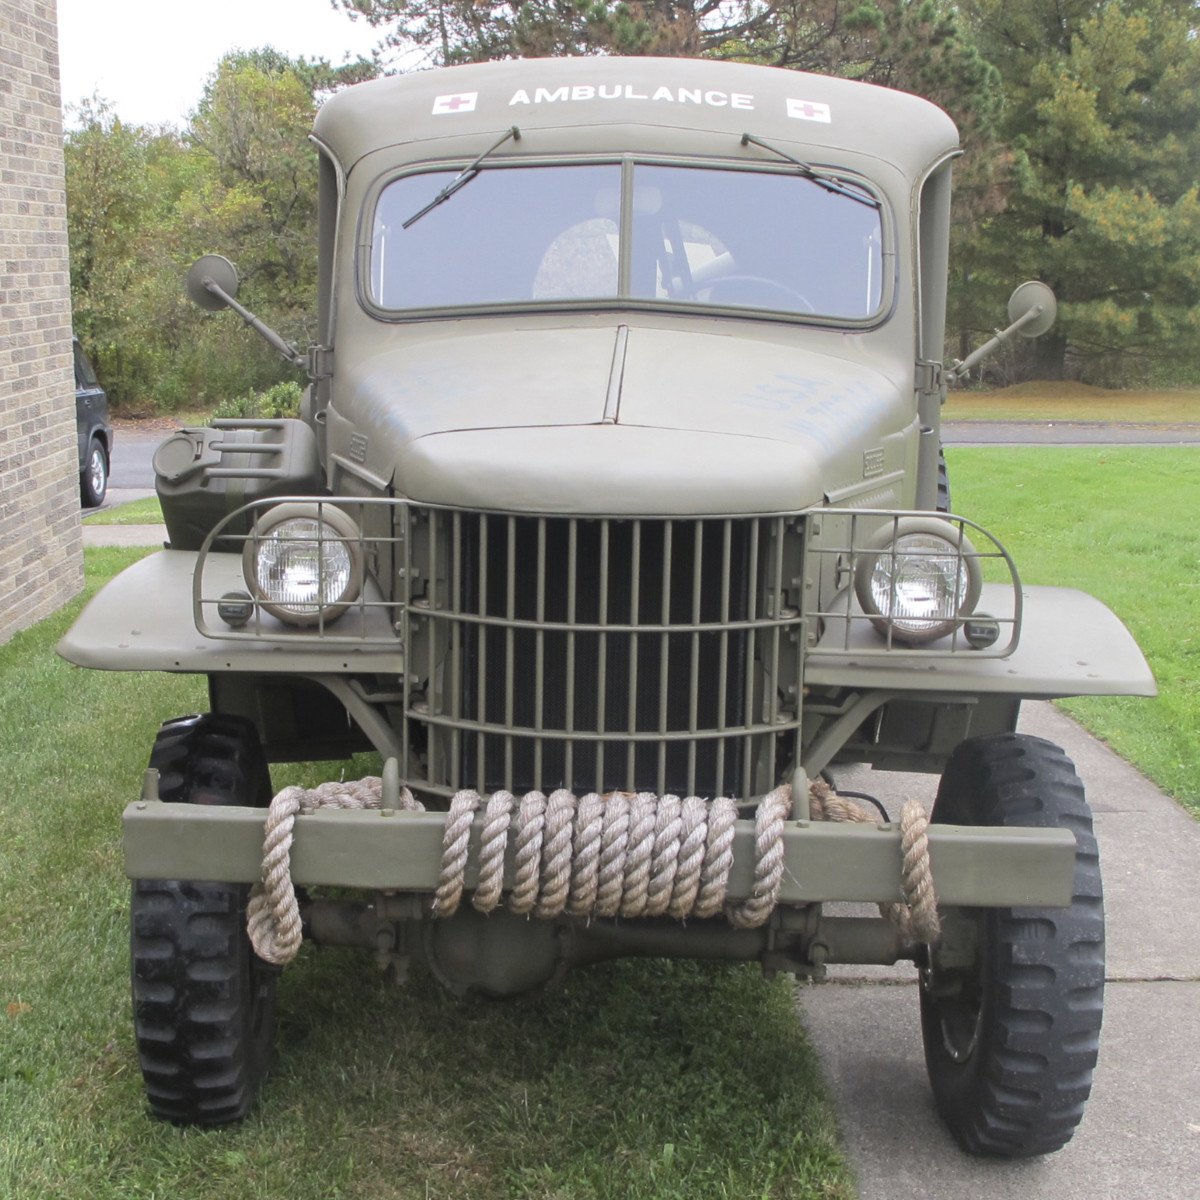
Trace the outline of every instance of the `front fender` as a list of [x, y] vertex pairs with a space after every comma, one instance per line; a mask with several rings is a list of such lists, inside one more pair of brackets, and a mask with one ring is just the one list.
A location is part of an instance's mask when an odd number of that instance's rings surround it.
[[[805, 681], [807, 685], [901, 692], [911, 691], [1049, 699], [1080, 695], [1157, 695], [1154, 677], [1132, 634], [1106, 605], [1083, 591], [1058, 587], [1022, 586], [1023, 608], [1019, 642], [1008, 657], [991, 657], [966, 650], [952, 654], [890, 656], [883, 651], [882, 640], [866, 620], [853, 623], [847, 643], [844, 629], [828, 630], [806, 658]], [[1011, 594], [1006, 585], [984, 584], [978, 608], [979, 612], [1002, 612]]]
[[[404, 666], [398, 641], [380, 608], [366, 608], [370, 644], [295, 642], [284, 637], [242, 640], [202, 637], [193, 617], [193, 588], [199, 552], [163, 549], [138, 561], [106, 585], [89, 603], [56, 648], [61, 657], [78, 666], [105, 670], [198, 673], [240, 672], [302, 674], [399, 674]], [[245, 589], [240, 554], [208, 554], [206, 570], [217, 594]]]

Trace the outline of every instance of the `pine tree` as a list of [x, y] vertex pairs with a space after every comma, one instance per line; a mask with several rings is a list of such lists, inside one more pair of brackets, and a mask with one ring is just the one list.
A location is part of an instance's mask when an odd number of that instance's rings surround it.
[[1016, 154], [1011, 191], [1004, 212], [985, 222], [963, 256], [972, 269], [973, 305], [989, 296], [995, 309], [1018, 276], [1045, 279], [1060, 296], [1060, 319], [1054, 332], [1030, 345], [1027, 373], [1055, 379], [1072, 370], [1095, 382], [1114, 382], [1195, 362], [1200, 355], [1200, 200], [1195, 179], [1200, 156], [1200, 51], [1193, 0], [1083, 0], [970, 0], [967, 11], [981, 51], [1001, 70], [1005, 97], [1000, 130]]

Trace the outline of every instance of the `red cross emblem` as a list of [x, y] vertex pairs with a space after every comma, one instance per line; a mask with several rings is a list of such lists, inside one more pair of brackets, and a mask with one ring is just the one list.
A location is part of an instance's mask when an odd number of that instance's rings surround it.
[[432, 115], [449, 114], [461, 112], [471, 112], [475, 110], [478, 94], [477, 92], [464, 93], [435, 96], [432, 109]]
[[787, 103], [787, 115], [791, 118], [827, 123], [831, 123], [832, 118], [830, 106], [824, 103], [788, 98]]

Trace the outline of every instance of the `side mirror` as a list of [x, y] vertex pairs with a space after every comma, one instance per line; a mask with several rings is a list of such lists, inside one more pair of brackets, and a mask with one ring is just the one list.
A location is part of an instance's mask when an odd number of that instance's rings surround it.
[[1039, 281], [1026, 281], [1014, 290], [1008, 304], [1009, 328], [1027, 338], [1036, 338], [1048, 331], [1055, 322], [1057, 314], [1056, 298], [1051, 288]]
[[1056, 320], [1057, 306], [1053, 290], [1040, 281], [1026, 281], [1014, 290], [1008, 304], [1009, 325], [961, 361], [953, 363], [947, 373], [950, 379], [957, 381], [965, 379], [971, 368], [993, 353], [1016, 334], [1029, 338], [1039, 337], [1049, 330]]
[[306, 364], [305, 356], [300, 354], [277, 333], [235, 300], [240, 280], [237, 270], [229, 260], [219, 255], [206, 255], [195, 261], [186, 278], [185, 287], [188, 297], [201, 308], [210, 311], [218, 311], [227, 307], [233, 310], [288, 362], [298, 366]]
[[185, 288], [188, 296], [197, 306], [208, 311], [217, 311], [228, 306], [230, 301], [236, 297], [239, 285], [239, 277], [236, 267], [225, 257], [213, 254], [203, 256], [194, 263], [186, 278]]

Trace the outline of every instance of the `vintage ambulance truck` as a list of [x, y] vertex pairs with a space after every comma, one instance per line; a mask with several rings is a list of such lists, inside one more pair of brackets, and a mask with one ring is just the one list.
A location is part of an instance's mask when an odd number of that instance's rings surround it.
[[[929, 1074], [940, 1112], [968, 1152], [1014, 1157], [1056, 1150], [1073, 1134], [1089, 1092], [1102, 1015], [1104, 935], [1098, 855], [1082, 786], [1060, 748], [1014, 731], [1024, 698], [1153, 692], [1153, 679], [1127, 630], [1101, 603], [1072, 589], [1026, 586], [1000, 541], [950, 508], [938, 423], [948, 375], [943, 359], [951, 169], [960, 146], [951, 119], [925, 100], [859, 83], [746, 65], [681, 60], [584, 58], [466, 66], [368, 82], [330, 98], [315, 121], [320, 191], [318, 344], [298, 352], [236, 302], [237, 272], [216, 255], [197, 263], [188, 287], [207, 308], [232, 307], [309, 376], [301, 419], [214, 424], [173, 434], [155, 456], [169, 545], [130, 568], [94, 599], [59, 648], [72, 663], [103, 669], [194, 673], [207, 677], [210, 712], [166, 721], [124, 819], [138, 1048], [152, 1111], [172, 1121], [210, 1125], [243, 1117], [267, 1069], [278, 970], [301, 939], [363, 946], [394, 967], [416, 956], [449, 988], [505, 996], [544, 986], [569, 966], [625, 954], [741, 959], [816, 979], [833, 963], [916, 963]], [[840, 764], [942, 774], [928, 829], [920, 804], [889, 814], [831, 793]], [[268, 763], [344, 758], [373, 749], [383, 774], [354, 788], [272, 797]], [[1053, 296], [1029, 283], [1015, 292], [1006, 333], [1037, 334], [1053, 320]], [[288, 945], [246, 932], [251, 884], [265, 928]]]

